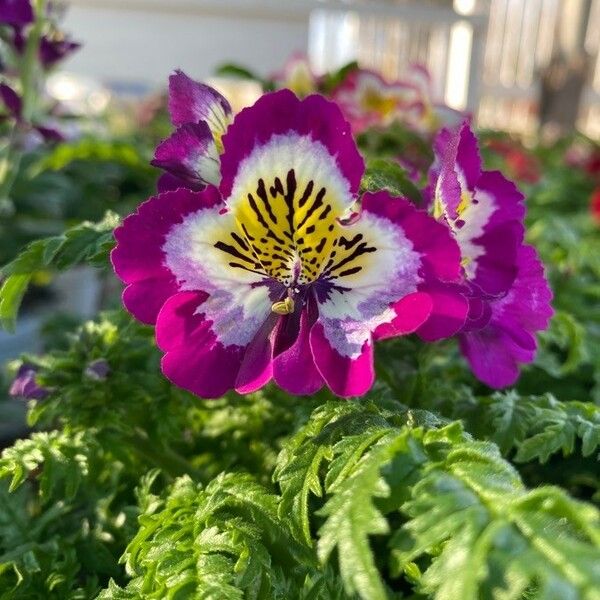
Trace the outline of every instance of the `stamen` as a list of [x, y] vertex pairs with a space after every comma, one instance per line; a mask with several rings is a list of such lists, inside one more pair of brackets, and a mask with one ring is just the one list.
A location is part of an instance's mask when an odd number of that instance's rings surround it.
[[295, 303], [293, 299], [288, 296], [282, 301], [276, 302], [272, 304], [272, 312], [281, 315], [285, 315], [293, 313], [295, 308]]

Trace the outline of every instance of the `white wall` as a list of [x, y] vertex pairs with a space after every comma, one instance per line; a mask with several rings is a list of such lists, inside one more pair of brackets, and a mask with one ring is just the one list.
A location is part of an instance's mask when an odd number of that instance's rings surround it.
[[308, 31], [307, 19], [300, 16], [265, 17], [251, 11], [241, 12], [225, 8], [209, 11], [186, 9], [186, 5], [169, 0], [164, 0], [161, 6], [151, 2], [144, 6], [144, 2], [121, 0], [121, 4], [104, 0], [72, 0], [62, 27], [83, 43], [83, 48], [63, 65], [66, 70], [112, 82], [128, 81], [158, 85], [164, 85], [170, 72], [176, 68], [181, 68], [191, 75], [200, 78], [211, 75], [215, 67], [224, 62], [238, 62], [264, 75], [279, 68], [287, 56], [296, 50], [306, 50]]

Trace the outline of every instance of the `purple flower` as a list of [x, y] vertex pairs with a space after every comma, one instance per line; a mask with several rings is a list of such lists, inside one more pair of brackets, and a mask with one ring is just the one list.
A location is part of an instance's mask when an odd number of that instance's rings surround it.
[[[172, 382], [204, 398], [217, 398], [232, 388], [241, 393], [253, 392], [272, 380], [291, 394], [312, 394], [326, 384], [336, 394], [344, 397], [364, 394], [374, 381], [373, 341], [411, 333], [428, 324], [455, 333], [463, 325], [468, 305], [462, 297], [437, 288], [441, 281], [456, 281], [460, 275], [459, 249], [446, 227], [406, 201], [382, 192], [363, 196], [361, 212], [348, 225], [343, 220], [355, 203], [364, 166], [349, 129], [337, 106], [316, 95], [301, 101], [287, 89], [263, 96], [255, 105], [239, 113], [222, 138], [219, 188], [211, 186], [199, 192], [183, 188], [160, 194], [146, 202], [115, 231], [117, 246], [111, 256], [116, 273], [127, 285], [122, 298], [126, 308], [140, 321], [156, 325], [157, 344], [165, 353], [161, 369]], [[191, 117], [180, 96], [175, 112]], [[192, 93], [187, 98], [192, 106], [196, 100]]]
[[433, 217], [445, 223], [459, 244], [464, 277], [463, 290], [469, 301], [469, 311], [466, 321], [459, 334], [461, 348], [477, 377], [492, 387], [504, 387], [513, 383], [518, 376], [518, 364], [533, 361], [536, 348], [535, 332], [546, 328], [552, 312], [550, 304], [551, 296], [540, 261], [532, 248], [523, 245], [524, 215], [523, 197], [514, 184], [497, 171], [482, 171], [477, 141], [466, 121], [454, 133], [443, 129], [435, 140], [436, 160], [430, 172]]
[[0, 83], [0, 99], [6, 108], [10, 116], [18, 120], [21, 120], [22, 110], [22, 99], [10, 86], [4, 83]]
[[84, 372], [85, 376], [90, 379], [97, 381], [102, 381], [106, 380], [111, 370], [108, 362], [104, 359], [98, 359], [89, 363], [86, 368]]
[[[39, 52], [39, 59], [42, 65], [45, 69], [49, 69], [81, 47], [81, 44], [73, 41], [64, 36], [60, 31], [54, 30], [48, 35], [43, 36], [40, 41]], [[26, 48], [27, 42], [27, 37], [25, 32], [20, 29], [15, 29], [12, 39], [12, 44], [14, 48], [19, 54], [23, 54]]]
[[51, 68], [59, 62], [80, 48], [81, 44], [73, 41], [65, 37], [57, 32], [49, 36], [43, 36], [40, 42], [39, 55], [41, 63], [45, 69]]
[[461, 349], [476, 376], [490, 387], [501, 388], [514, 384], [519, 375], [519, 364], [533, 362], [537, 348], [535, 333], [547, 329], [553, 311], [551, 307], [552, 293], [545, 278], [543, 267], [534, 248], [524, 245], [519, 248], [517, 259], [518, 270], [516, 278], [507, 294], [501, 297], [490, 299], [487, 304], [490, 311], [489, 321], [484, 327], [462, 333], [459, 337]]
[[33, 22], [34, 18], [34, 14], [30, 0], [0, 0], [0, 24], [5, 24], [17, 27], [23, 27]]
[[9, 392], [10, 396], [28, 399], [41, 400], [47, 397], [51, 391], [39, 385], [36, 381], [36, 374], [38, 370], [36, 366], [29, 363], [23, 363], [19, 369], [10, 387]]
[[219, 156], [223, 150], [222, 138], [232, 120], [232, 109], [227, 100], [213, 88], [195, 81], [179, 70], [169, 78], [169, 109], [172, 123], [177, 127], [176, 131], [158, 146], [152, 164], [166, 171], [169, 177], [162, 177], [159, 181], [159, 192], [185, 187], [195, 190], [200, 190], [207, 184], [218, 185], [220, 178], [219, 168], [220, 162]]
[[389, 83], [380, 75], [376, 72], [364, 69], [357, 69], [350, 72], [344, 80], [332, 93], [332, 98], [341, 108], [345, 117], [351, 122], [354, 133], [359, 133], [372, 126], [386, 126], [401, 118], [403, 109], [414, 104], [417, 100], [416, 89], [412, 86], [400, 81]]
[[463, 269], [467, 280], [487, 294], [499, 294], [507, 291], [514, 280], [517, 270], [516, 261], [517, 251], [523, 240], [524, 228], [522, 223], [525, 212], [522, 195], [513, 183], [509, 181], [498, 171], [483, 171], [476, 139], [467, 121], [453, 133], [444, 129], [438, 136], [435, 142], [437, 160], [430, 173], [430, 186], [433, 191], [433, 213], [435, 218], [443, 220], [452, 231], [461, 249]]

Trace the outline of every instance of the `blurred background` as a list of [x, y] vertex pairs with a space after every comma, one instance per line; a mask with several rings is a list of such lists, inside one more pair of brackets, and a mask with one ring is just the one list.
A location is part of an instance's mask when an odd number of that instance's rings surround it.
[[162, 85], [175, 66], [199, 78], [208, 78], [223, 61], [241, 63], [265, 77], [277, 69], [293, 51], [306, 51], [317, 74], [330, 70], [353, 60], [381, 71], [388, 78], [400, 77], [409, 64], [416, 62], [426, 65], [432, 73], [437, 95], [452, 107], [472, 111], [481, 127], [500, 128], [525, 137], [536, 132], [539, 122], [563, 132], [576, 126], [591, 137], [600, 137], [600, 0], [181, 0], [69, 0], [63, 28], [75, 33], [84, 46], [63, 68], [82, 77], [97, 80], [120, 94], [139, 94]]

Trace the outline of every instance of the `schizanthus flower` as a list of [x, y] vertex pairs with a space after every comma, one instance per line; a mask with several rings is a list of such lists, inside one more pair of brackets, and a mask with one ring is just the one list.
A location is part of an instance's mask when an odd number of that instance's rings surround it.
[[396, 120], [401, 119], [403, 112], [417, 102], [417, 95], [414, 87], [404, 82], [388, 82], [376, 72], [363, 69], [356, 69], [349, 72], [346, 78], [332, 93], [332, 98], [341, 108], [347, 120], [351, 123], [354, 132], [359, 133], [372, 126], [387, 126]]
[[447, 225], [458, 243], [461, 251], [465, 291], [470, 303], [468, 318], [459, 335], [461, 348], [477, 377], [492, 387], [504, 387], [513, 384], [518, 376], [520, 364], [533, 361], [536, 349], [535, 333], [546, 328], [552, 313], [550, 302], [552, 296], [545, 278], [542, 266], [533, 248], [523, 245], [523, 197], [516, 187], [499, 172], [482, 170], [477, 141], [466, 121], [454, 133], [444, 129], [436, 139], [436, 160], [430, 172], [430, 188], [433, 192], [432, 209], [434, 217]]
[[228, 101], [218, 92], [209, 86], [195, 82], [180, 70], [169, 78], [169, 111], [173, 125], [177, 127], [176, 131], [158, 146], [152, 164], [167, 172], [159, 181], [159, 191], [187, 187], [194, 190], [201, 190], [208, 184], [218, 185], [220, 181], [220, 155], [223, 150], [222, 138], [233, 118], [232, 110]]
[[[157, 343], [165, 353], [161, 369], [172, 382], [205, 398], [218, 397], [232, 388], [244, 394], [258, 389], [272, 379], [290, 394], [312, 394], [326, 384], [335, 394], [346, 397], [365, 393], [374, 381], [373, 341], [429, 328], [433, 335], [452, 335], [463, 325], [468, 305], [461, 296], [439, 289], [443, 282], [457, 281], [460, 273], [459, 250], [446, 227], [405, 201], [383, 192], [364, 195], [359, 214], [345, 221], [356, 200], [364, 165], [338, 107], [317, 95], [301, 101], [288, 89], [263, 96], [255, 105], [239, 113], [221, 138], [219, 188], [211, 186], [200, 192], [185, 188], [165, 192], [147, 201], [115, 232], [118, 244], [111, 257], [117, 274], [128, 285], [122, 298], [127, 309], [142, 322], [156, 325]], [[186, 82], [188, 103], [170, 107], [183, 114], [178, 123], [200, 122], [204, 114], [197, 103], [199, 96], [214, 104], [215, 96]], [[201, 168], [197, 176], [207, 182]]]
[[18, 398], [22, 398], [28, 400], [41, 400], [45, 398], [49, 395], [50, 391], [37, 383], [36, 378], [38, 368], [34, 365], [30, 363], [23, 363], [17, 372], [16, 376], [11, 385], [9, 392], [10, 396]]
[[280, 89], [289, 89], [295, 93], [299, 98], [303, 98], [317, 91], [319, 83], [319, 79], [313, 71], [308, 58], [304, 53], [295, 53], [287, 60], [282, 69], [271, 77], [273, 84]]

